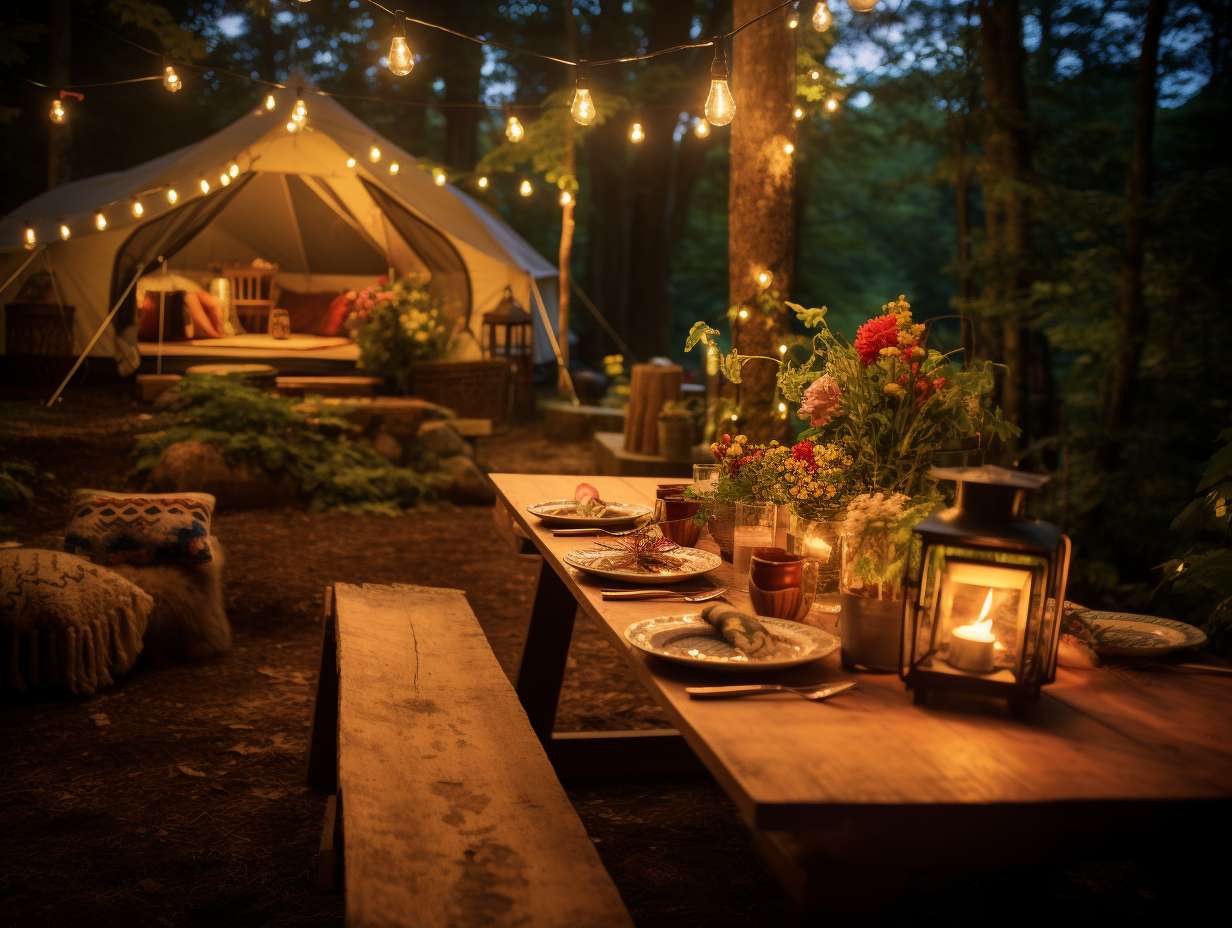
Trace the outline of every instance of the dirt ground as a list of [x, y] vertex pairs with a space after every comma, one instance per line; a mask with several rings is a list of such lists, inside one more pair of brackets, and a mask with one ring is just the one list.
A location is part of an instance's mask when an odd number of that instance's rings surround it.
[[[512, 556], [493, 533], [490, 509], [438, 506], [394, 518], [284, 509], [217, 513], [216, 531], [226, 548], [227, 609], [236, 634], [233, 651], [204, 663], [139, 669], [112, 689], [87, 700], [0, 703], [0, 925], [340, 925], [341, 897], [314, 888], [315, 858], [324, 801], [304, 786], [304, 759], [319, 650], [323, 586], [329, 582], [403, 582], [463, 587], [506, 673], [514, 672], [530, 604], [535, 567]], [[569, 788], [578, 812], [639, 925], [775, 925], [788, 919], [776, 883], [758, 860], [747, 833], [718, 787], [707, 781]], [[0, 453], [31, 461], [48, 473], [33, 503], [10, 519], [7, 535], [27, 544], [58, 545], [70, 491], [81, 486], [124, 487], [132, 437], [149, 411], [117, 388], [72, 391], [63, 405], [49, 412], [10, 392], [0, 394]], [[578, 622], [558, 722], [561, 728], [655, 727], [664, 721], [599, 633]], [[1183, 878], [1129, 861], [1096, 861], [1010, 877], [1037, 881], [1036, 904], [1060, 904], [1070, 913], [1137, 918], [1159, 911]], [[550, 444], [531, 426], [483, 441], [479, 459], [492, 470], [583, 472], [589, 468], [589, 446]], [[924, 895], [887, 909], [888, 900], [874, 900], [870, 909], [888, 919], [949, 911], [945, 900]]]

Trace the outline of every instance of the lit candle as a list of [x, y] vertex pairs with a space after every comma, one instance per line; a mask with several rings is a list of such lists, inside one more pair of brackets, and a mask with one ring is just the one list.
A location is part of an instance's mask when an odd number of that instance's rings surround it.
[[947, 661], [955, 669], [976, 673], [989, 673], [995, 669], [995, 655], [996, 639], [992, 632], [992, 620], [988, 617], [992, 607], [993, 591], [989, 589], [976, 623], [955, 627], [950, 640]]
[[805, 544], [807, 556], [818, 561], [822, 564], [828, 563], [833, 553], [833, 547], [824, 538], [818, 537], [808, 537]]

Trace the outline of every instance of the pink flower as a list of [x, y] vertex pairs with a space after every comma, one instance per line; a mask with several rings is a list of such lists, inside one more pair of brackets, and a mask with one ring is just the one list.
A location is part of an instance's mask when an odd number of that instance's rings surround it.
[[800, 418], [809, 420], [811, 426], [816, 428], [826, 425], [836, 416], [841, 414], [842, 392], [836, 380], [830, 374], [823, 374], [812, 383], [806, 390], [797, 414]]

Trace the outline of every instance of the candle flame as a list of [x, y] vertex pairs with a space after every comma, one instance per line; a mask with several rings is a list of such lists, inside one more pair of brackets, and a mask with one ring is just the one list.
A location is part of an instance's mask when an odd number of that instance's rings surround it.
[[984, 641], [995, 640], [992, 631], [992, 620], [989, 616], [993, 602], [993, 591], [990, 587], [984, 601], [977, 620], [973, 623], [955, 628], [954, 633], [959, 636], [971, 640]]

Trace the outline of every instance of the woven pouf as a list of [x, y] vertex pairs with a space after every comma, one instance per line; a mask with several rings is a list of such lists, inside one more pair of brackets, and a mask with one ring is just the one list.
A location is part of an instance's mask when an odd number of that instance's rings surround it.
[[153, 600], [134, 584], [109, 569], [63, 551], [17, 548], [0, 550], [0, 661], [4, 688], [12, 693], [61, 688], [76, 695], [88, 695], [124, 676], [140, 654]]

